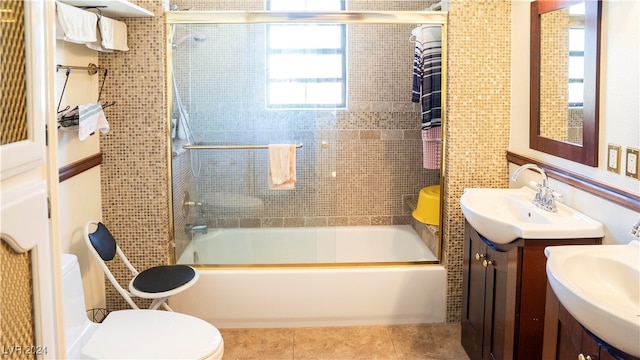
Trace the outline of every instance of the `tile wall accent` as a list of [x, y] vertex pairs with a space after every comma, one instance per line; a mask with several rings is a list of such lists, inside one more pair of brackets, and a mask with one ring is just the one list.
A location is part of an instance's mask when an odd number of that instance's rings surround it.
[[[128, 27], [128, 43], [130, 48], [129, 52], [99, 53], [99, 64], [109, 69], [102, 97], [105, 101], [116, 101], [116, 105], [109, 107], [105, 111], [110, 123], [110, 133], [101, 136], [101, 149], [103, 156], [101, 187], [103, 220], [135, 267], [141, 269], [167, 263], [170, 255], [167, 143], [167, 127], [165, 123], [165, 43], [162, 0], [137, 0], [136, 4], [157, 14], [152, 18], [123, 18]], [[106, 286], [107, 306], [109, 310], [129, 308], [107, 280]], [[130, 275], [124, 265], [118, 264], [111, 269], [121, 283], [127, 286]]]
[[504, 188], [508, 186], [508, 170], [505, 156], [509, 141], [510, 108], [511, 5], [509, 0], [478, 0], [474, 1], [452, 0], [449, 8], [448, 61], [448, 110], [443, 195], [444, 202], [443, 215], [443, 248], [445, 265], [448, 271], [447, 308], [447, 322], [460, 322], [461, 310], [463, 236], [464, 219], [459, 206], [459, 199], [465, 187], [487, 187]]

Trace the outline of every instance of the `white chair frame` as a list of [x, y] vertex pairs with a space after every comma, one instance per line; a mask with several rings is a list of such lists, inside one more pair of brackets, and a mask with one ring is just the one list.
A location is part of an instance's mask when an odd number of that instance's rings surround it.
[[153, 299], [149, 309], [156, 310], [161, 306], [168, 311], [173, 311], [166, 302], [169, 297], [185, 290], [195, 284], [199, 277], [198, 271], [194, 269], [195, 275], [190, 281], [183, 285], [168, 291], [154, 293], [144, 292], [136, 289], [133, 285], [135, 279], [140, 273], [131, 263], [116, 243], [116, 254], [128, 268], [132, 274], [132, 278], [129, 283], [129, 289], [128, 291], [122, 287], [98, 252], [94, 247], [89, 237], [91, 228], [98, 225], [99, 221], [89, 220], [84, 227], [84, 235], [85, 241], [90, 252], [98, 262], [106, 276], [119, 293], [133, 309], [139, 309], [138, 305], [133, 301], [133, 297], [148, 299]]

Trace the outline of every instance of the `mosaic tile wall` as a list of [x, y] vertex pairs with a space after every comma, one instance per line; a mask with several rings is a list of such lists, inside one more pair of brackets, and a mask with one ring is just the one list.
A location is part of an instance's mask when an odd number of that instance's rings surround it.
[[505, 156], [509, 141], [510, 113], [510, 103], [511, 5], [509, 0], [451, 0], [449, 9], [448, 108], [443, 197], [444, 201], [443, 218], [443, 256], [448, 273], [447, 306], [447, 322], [460, 322], [461, 310], [463, 235], [464, 218], [459, 207], [459, 199], [465, 187], [508, 187], [508, 170]]
[[[105, 99], [118, 101], [118, 105], [106, 109], [112, 130], [100, 140], [105, 160], [102, 168], [103, 218], [136, 266], [140, 268], [167, 262], [169, 257], [169, 217], [167, 156], [164, 94], [165, 72], [164, 31], [161, 0], [136, 0], [132, 2], [159, 14], [151, 19], [126, 19], [129, 29], [129, 43], [132, 50], [127, 53], [100, 54], [100, 64], [109, 67], [109, 78], [105, 87]], [[508, 145], [510, 108], [510, 2], [506, 0], [451, 1], [449, 12], [449, 96], [443, 196], [444, 204], [442, 225], [444, 262], [448, 270], [447, 321], [460, 321], [462, 270], [462, 239], [463, 219], [458, 202], [463, 188], [472, 186], [507, 187], [507, 170], [505, 154]], [[126, 308], [124, 303], [107, 283], [107, 305], [109, 309]], [[347, 136], [355, 134], [366, 137], [375, 132], [354, 130], [348, 127], [338, 130]], [[382, 1], [365, 3], [391, 7], [401, 2]], [[414, 9], [425, 9], [427, 2], [413, 1]], [[238, 7], [238, 1], [228, 1], [229, 8]], [[124, 273], [120, 268], [116, 272], [121, 278]], [[351, 150], [345, 140], [345, 150]]]
[[540, 132], [542, 136], [563, 141], [568, 141], [568, 105], [569, 101], [567, 89], [569, 78], [568, 69], [569, 53], [565, 49], [569, 49], [569, 10], [565, 9], [561, 11], [554, 11], [543, 15], [540, 28], [541, 36], [540, 53], [543, 54], [540, 64], [540, 117], [541, 121]]
[[572, 143], [579, 144], [583, 144], [583, 125], [584, 113], [583, 108], [569, 108], [568, 115], [568, 141]]
[[[169, 237], [169, 212], [167, 148], [167, 127], [165, 123], [165, 43], [162, 0], [137, 0], [136, 4], [157, 14], [152, 18], [126, 18], [129, 52], [99, 53], [99, 64], [109, 69], [102, 97], [106, 101], [115, 101], [116, 105], [108, 107], [105, 111], [110, 123], [110, 131], [100, 139], [103, 156], [101, 187], [103, 220], [115, 237], [123, 251], [138, 269], [167, 263], [171, 252]], [[107, 307], [110, 311], [129, 307], [107, 280], [106, 285]], [[131, 276], [123, 264], [113, 265], [112, 270], [126, 287]]]
[[[187, 224], [194, 224], [193, 216], [196, 213], [192, 207], [186, 207], [183, 211], [183, 204], [186, 193], [191, 200], [191, 195], [195, 186], [194, 178], [191, 173], [189, 154], [185, 152], [180, 156], [174, 156], [172, 162], [172, 180], [173, 188], [172, 197], [174, 228], [176, 229], [174, 238], [175, 244], [175, 257], [178, 258], [188, 244], [191, 239], [188, 232], [180, 230], [186, 228]], [[184, 210], [185, 216], [182, 215]], [[170, 255], [174, 253], [172, 250]]]

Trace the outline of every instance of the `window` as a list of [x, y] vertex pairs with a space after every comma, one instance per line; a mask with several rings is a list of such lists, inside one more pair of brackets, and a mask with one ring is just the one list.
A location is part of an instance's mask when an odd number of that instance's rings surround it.
[[[346, 24], [272, 24], [267, 26], [267, 85], [267, 108], [344, 108], [346, 104]], [[266, 9], [273, 11], [329, 11], [344, 10], [344, 0], [269, 0]]]
[[572, 6], [569, 10], [571, 18], [569, 32], [569, 44], [568, 77], [569, 82], [568, 87], [569, 107], [574, 108], [579, 108], [583, 107], [584, 99], [584, 57], [585, 41], [584, 18], [585, 10], [584, 3]]

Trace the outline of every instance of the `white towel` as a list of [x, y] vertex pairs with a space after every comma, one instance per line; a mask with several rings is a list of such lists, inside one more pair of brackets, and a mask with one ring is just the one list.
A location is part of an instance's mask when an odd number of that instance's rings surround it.
[[128, 51], [129, 49], [127, 45], [127, 27], [125, 23], [117, 20], [115, 20], [102, 16], [98, 22], [101, 38], [102, 36], [102, 47], [109, 50], [113, 50]]
[[296, 146], [288, 144], [268, 144], [269, 160], [269, 190], [282, 190], [293, 189], [296, 179], [296, 169], [295, 164]]
[[72, 6], [57, 2], [57, 31], [56, 38], [70, 42], [83, 44], [97, 41], [96, 34], [97, 28], [96, 30], [97, 15], [93, 13]]
[[95, 42], [87, 43], [86, 44], [87, 47], [93, 50], [104, 52], [114, 52], [114, 50], [111, 50], [106, 48], [102, 46], [102, 37], [100, 31], [96, 31], [97, 39]]
[[89, 103], [91, 104], [80, 105], [78, 106], [79, 114], [79, 138], [81, 141], [87, 138], [92, 133], [99, 129], [103, 133], [107, 133], [109, 130], [109, 125], [103, 111], [101, 104], [97, 103]]

